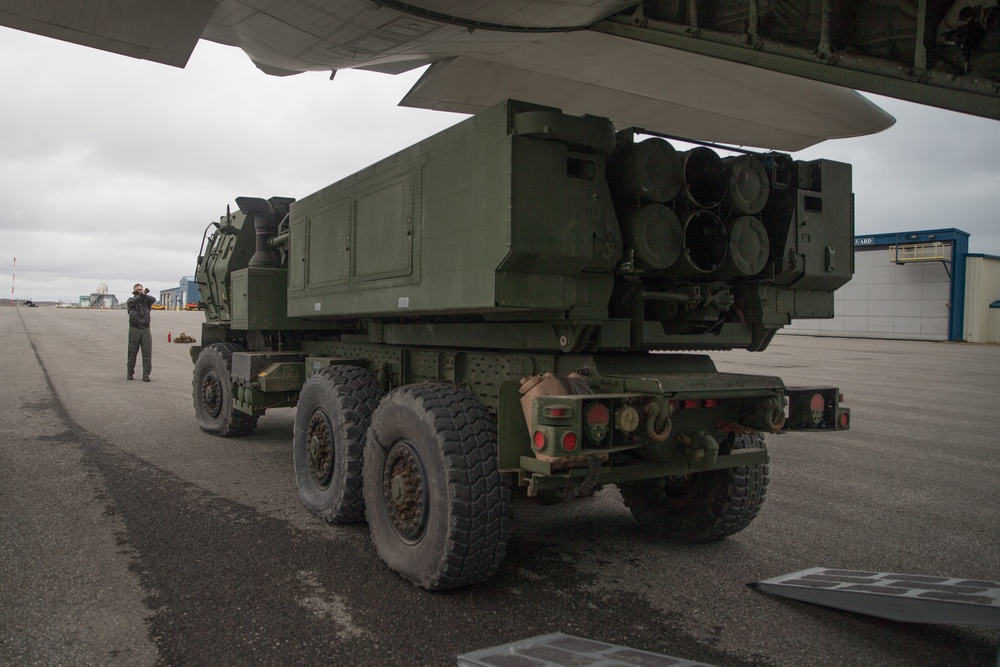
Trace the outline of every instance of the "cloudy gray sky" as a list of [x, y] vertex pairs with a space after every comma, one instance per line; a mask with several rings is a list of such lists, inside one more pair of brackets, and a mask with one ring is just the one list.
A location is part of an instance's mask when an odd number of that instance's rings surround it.
[[[319, 72], [278, 79], [260, 73], [240, 50], [202, 41], [184, 70], [109, 54], [0, 27], [0, 255], [1, 297], [31, 298], [38, 301], [74, 301], [103, 283], [122, 300], [137, 280], [155, 292], [177, 285], [181, 276], [192, 274], [203, 231], [238, 195], [302, 197], [458, 121], [462, 116], [395, 106], [420, 73], [395, 76], [343, 71], [333, 81]], [[1000, 123], [876, 97], [876, 102], [898, 118], [895, 127], [876, 136], [827, 142], [796, 155], [804, 159], [824, 157], [853, 163], [857, 202], [856, 231], [860, 234], [957, 227], [971, 233], [971, 252], [1000, 255]]]

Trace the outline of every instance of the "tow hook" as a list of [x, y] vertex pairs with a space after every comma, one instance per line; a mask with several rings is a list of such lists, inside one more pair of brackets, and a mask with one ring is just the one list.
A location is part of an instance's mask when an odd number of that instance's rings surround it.
[[[590, 495], [598, 485], [602, 468], [602, 459], [598, 456], [587, 456], [588, 473], [585, 479], [577, 486], [568, 486], [559, 494], [559, 500], [563, 502]], [[529, 491], [529, 496], [532, 495]]]
[[575, 491], [574, 495], [577, 497], [587, 496], [597, 487], [602, 467], [602, 460], [596, 456], [587, 456], [588, 468], [588, 475]]
[[648, 415], [646, 425], [646, 435], [651, 441], [659, 443], [665, 442], [670, 436], [672, 430], [672, 426], [670, 417], [671, 413], [671, 408], [662, 395], [656, 398], [644, 407]]
[[753, 425], [756, 429], [772, 432], [780, 432], [785, 425], [784, 398], [770, 397], [758, 403], [753, 419]]
[[676, 440], [681, 446], [688, 464], [692, 467], [699, 470], [708, 470], [713, 468], [717, 462], [719, 451], [719, 445], [715, 438], [700, 430], [692, 436], [677, 435]]

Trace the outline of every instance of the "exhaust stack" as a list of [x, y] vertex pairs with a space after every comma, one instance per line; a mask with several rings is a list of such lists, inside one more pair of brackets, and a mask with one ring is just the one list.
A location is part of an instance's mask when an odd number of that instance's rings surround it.
[[270, 202], [262, 198], [244, 197], [237, 197], [236, 202], [241, 212], [248, 216], [252, 216], [254, 220], [256, 237], [255, 253], [248, 262], [248, 266], [259, 267], [280, 267], [280, 261], [274, 249], [268, 242], [277, 232], [277, 224], [275, 220], [274, 208]]

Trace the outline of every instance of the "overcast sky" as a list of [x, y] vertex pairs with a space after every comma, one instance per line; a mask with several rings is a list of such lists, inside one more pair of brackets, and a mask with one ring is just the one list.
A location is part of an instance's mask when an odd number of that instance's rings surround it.
[[[9, 298], [12, 285], [17, 299], [75, 302], [104, 282], [123, 301], [137, 281], [154, 291], [175, 287], [183, 275], [192, 275], [204, 228], [240, 196], [303, 196], [461, 120], [462, 116], [395, 106], [420, 73], [395, 76], [343, 71], [333, 81], [319, 72], [278, 79], [261, 74], [240, 50], [202, 41], [184, 70], [106, 53], [0, 27], [0, 251], [1, 299]], [[857, 234], [865, 234], [955, 227], [971, 233], [971, 252], [1000, 255], [1000, 123], [877, 97], [875, 101], [898, 119], [893, 129], [870, 137], [826, 142], [795, 156], [804, 159], [824, 157], [853, 163]]]

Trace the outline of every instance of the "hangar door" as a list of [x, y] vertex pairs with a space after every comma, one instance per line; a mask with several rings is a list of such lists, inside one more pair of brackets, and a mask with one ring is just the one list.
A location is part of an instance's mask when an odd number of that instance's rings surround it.
[[855, 274], [851, 281], [835, 293], [835, 318], [828, 320], [798, 320], [781, 331], [788, 333], [853, 337], [947, 341], [949, 337], [950, 298], [951, 288], [950, 265], [940, 260], [952, 257], [950, 243], [936, 243], [920, 257], [914, 257], [911, 250], [897, 252], [893, 246], [869, 249], [855, 248]]

